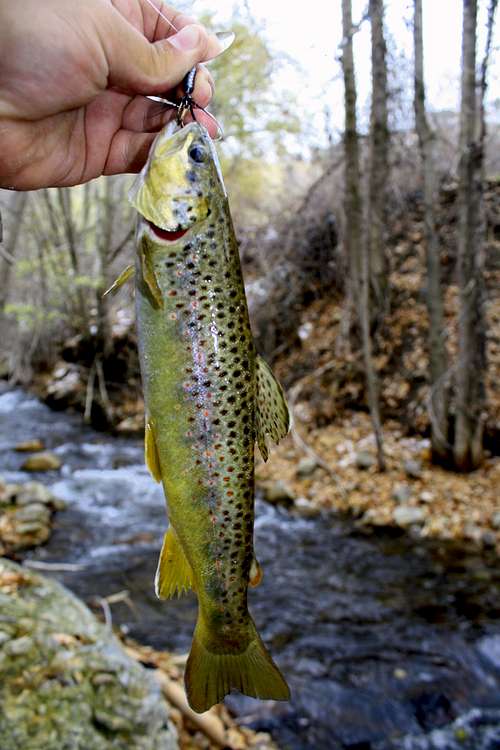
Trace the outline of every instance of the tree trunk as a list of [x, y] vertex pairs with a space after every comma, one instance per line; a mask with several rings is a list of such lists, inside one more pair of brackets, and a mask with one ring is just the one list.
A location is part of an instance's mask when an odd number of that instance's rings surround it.
[[28, 194], [24, 192], [18, 192], [13, 196], [10, 208], [11, 217], [9, 223], [9, 232], [3, 247], [3, 253], [0, 259], [0, 322], [4, 317], [4, 313], [8, 298], [11, 273], [13, 266], [15, 254], [19, 239], [21, 226], [24, 212], [27, 204]]
[[342, 63], [344, 79], [345, 123], [344, 145], [345, 151], [345, 195], [344, 202], [345, 220], [344, 243], [349, 265], [349, 287], [353, 302], [357, 312], [361, 336], [366, 379], [368, 401], [376, 440], [379, 470], [385, 470], [385, 465], [378, 395], [378, 385], [371, 354], [369, 290], [369, 265], [367, 242], [363, 240], [362, 226], [363, 212], [361, 193], [359, 142], [357, 129], [355, 71], [354, 66], [352, 36], [353, 30], [351, 0], [342, 0], [343, 33], [342, 52]]
[[388, 311], [389, 305], [389, 267], [386, 249], [387, 201], [387, 189], [389, 170], [388, 150], [389, 142], [387, 103], [387, 80], [386, 47], [384, 35], [384, 7], [383, 0], [369, 0], [369, 13], [371, 25], [372, 98], [371, 111], [369, 183], [368, 200], [368, 222], [367, 226], [368, 238], [370, 298], [372, 322], [380, 322]]
[[355, 79], [352, 36], [352, 19], [351, 0], [342, 0], [343, 28], [343, 39], [342, 62], [344, 82], [345, 126], [344, 136], [345, 164], [344, 208], [346, 223], [344, 235], [344, 244], [349, 270], [349, 288], [353, 306], [357, 309], [360, 297], [361, 275], [362, 217], [361, 179], [360, 172], [359, 142], [357, 128], [356, 102], [357, 98]]
[[103, 297], [104, 293], [111, 283], [109, 268], [112, 254], [112, 246], [113, 227], [115, 212], [115, 205], [113, 201], [113, 190], [114, 184], [112, 178], [108, 177], [103, 186], [103, 194], [98, 197], [100, 213], [100, 228], [97, 241], [98, 270], [100, 282], [96, 289], [97, 324], [96, 341], [96, 351], [106, 359], [112, 350], [112, 328], [110, 314], [110, 296]]
[[[73, 205], [71, 188], [57, 188], [57, 194], [67, 250], [69, 255], [73, 275], [76, 285], [80, 272], [79, 251], [76, 232], [76, 224]], [[77, 308], [80, 319], [79, 326], [81, 330], [86, 331], [88, 327], [88, 313], [87, 306], [83, 290], [77, 286], [75, 291], [77, 303]]]
[[483, 253], [483, 235], [481, 223], [482, 181], [482, 142], [478, 135], [478, 114], [476, 90], [476, 46], [477, 0], [463, 0], [463, 17], [460, 138], [460, 150], [458, 204], [459, 221], [458, 226], [459, 335], [456, 374], [456, 406], [454, 449], [454, 462], [458, 470], [469, 471], [479, 466], [483, 459], [483, 436], [485, 405], [486, 339], [484, 306]]
[[449, 460], [450, 449], [448, 429], [449, 389], [446, 379], [448, 368], [444, 331], [443, 301], [441, 283], [440, 252], [435, 219], [435, 207], [438, 202], [438, 194], [435, 167], [435, 136], [429, 126], [426, 115], [423, 54], [422, 17], [422, 0], [414, 0], [414, 104], [416, 127], [419, 144], [423, 181], [427, 279], [426, 280], [426, 301], [429, 319], [428, 342], [430, 373], [430, 390], [429, 407], [431, 426], [431, 441], [433, 457], [439, 463], [445, 463]]

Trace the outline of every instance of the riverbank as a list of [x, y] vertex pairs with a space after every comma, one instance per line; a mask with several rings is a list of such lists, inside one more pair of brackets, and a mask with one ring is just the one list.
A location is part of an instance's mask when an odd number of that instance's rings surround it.
[[368, 530], [378, 527], [399, 527], [419, 538], [430, 538], [451, 542], [463, 542], [465, 546], [488, 549], [500, 554], [500, 458], [489, 456], [479, 470], [467, 475], [456, 474], [431, 464], [429, 442], [426, 438], [405, 436], [397, 423], [391, 421], [384, 429], [387, 469], [383, 474], [377, 471], [375, 448], [369, 415], [360, 412], [347, 415], [324, 427], [309, 427], [299, 418], [299, 408], [292, 434], [273, 450], [268, 464], [259, 459], [256, 469], [257, 483], [268, 501], [282, 503], [305, 515], [334, 510], [350, 513], [359, 527]]

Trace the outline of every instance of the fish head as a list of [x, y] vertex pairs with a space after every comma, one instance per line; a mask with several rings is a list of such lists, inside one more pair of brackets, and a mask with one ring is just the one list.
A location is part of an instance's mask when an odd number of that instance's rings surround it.
[[160, 132], [152, 146], [146, 165], [138, 176], [129, 194], [130, 202], [160, 238], [173, 239], [183, 234], [196, 224], [207, 218], [212, 211], [211, 204], [214, 191], [222, 189], [225, 194], [218, 158], [213, 144], [205, 128], [195, 121], [175, 132], [168, 126]]

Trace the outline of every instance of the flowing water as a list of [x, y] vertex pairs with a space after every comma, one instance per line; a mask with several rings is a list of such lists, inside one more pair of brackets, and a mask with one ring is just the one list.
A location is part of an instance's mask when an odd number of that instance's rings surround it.
[[[497, 560], [460, 549], [422, 542], [391, 530], [364, 535], [348, 520], [337, 515], [306, 518], [257, 502], [256, 549], [265, 574], [263, 584], [251, 594], [251, 608], [260, 631], [290, 683], [294, 697], [289, 705], [260, 702], [235, 695], [227, 699], [229, 706], [250, 726], [271, 732], [281, 748], [344, 750], [455, 750], [500, 750], [500, 575]], [[122, 626], [135, 638], [156, 648], [187, 652], [197, 611], [194, 596], [158, 603], [151, 586], [166, 521], [162, 491], [149, 476], [143, 464], [142, 442], [105, 436], [82, 426], [80, 417], [54, 412], [20, 390], [0, 393], [0, 473], [10, 482], [40, 479], [68, 504], [56, 517], [55, 531], [48, 544], [25, 555], [32, 560], [76, 565], [76, 569], [52, 574], [95, 608], [97, 600], [127, 589], [129, 599], [110, 605], [114, 623]], [[34, 477], [19, 470], [24, 457], [12, 449], [18, 441], [39, 438], [64, 461], [61, 470]]]

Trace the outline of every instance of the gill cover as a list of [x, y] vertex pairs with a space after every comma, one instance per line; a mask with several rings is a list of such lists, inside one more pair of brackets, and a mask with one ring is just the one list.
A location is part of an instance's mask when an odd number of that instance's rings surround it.
[[144, 218], [159, 228], [171, 232], [188, 229], [196, 223], [207, 217], [209, 213], [209, 202], [208, 189], [214, 168], [213, 159], [214, 149], [207, 132], [198, 123], [194, 122], [173, 133], [170, 124], [160, 132], [153, 144], [146, 164], [136, 179], [129, 193], [130, 202]]

